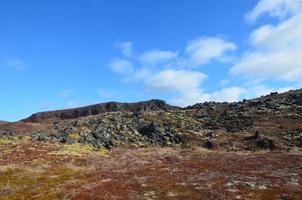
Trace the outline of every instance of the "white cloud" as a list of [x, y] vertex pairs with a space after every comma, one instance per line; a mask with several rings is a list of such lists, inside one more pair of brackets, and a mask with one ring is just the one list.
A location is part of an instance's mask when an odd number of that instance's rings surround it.
[[170, 99], [170, 103], [174, 105], [183, 107], [196, 104], [197, 103], [203, 102], [207, 101], [210, 97], [210, 95], [205, 93], [203, 93], [201, 89], [196, 88], [194, 89], [190, 89], [192, 90], [185, 91], [181, 93], [177, 96], [171, 100]]
[[256, 86], [251, 86], [248, 88], [248, 92], [245, 94], [245, 98], [249, 99], [250, 98], [259, 97], [261, 96], [271, 94], [269, 93], [277, 91], [276, 89], [268, 87], [264, 85], [254, 85]]
[[146, 52], [145, 52], [140, 55], [139, 58], [139, 59], [143, 64], [152, 65], [164, 62], [170, 61], [178, 57], [178, 52], [169, 51], [157, 50], [151, 50]]
[[[132, 44], [125, 45], [121, 49], [125, 59], [117, 59], [111, 63], [112, 69], [118, 73], [126, 76], [128, 80], [135, 80], [141, 82], [149, 92], [163, 92], [169, 96], [174, 98], [169, 101], [175, 105], [184, 106], [191, 105], [195, 103], [207, 101], [232, 102], [237, 101], [243, 98], [252, 98], [268, 94], [274, 91], [284, 91], [294, 88], [301, 83], [302, 73], [302, 55], [301, 51], [302, 47], [302, 0], [260, 0], [253, 10], [246, 15], [246, 19], [251, 22], [255, 22], [260, 17], [265, 14], [279, 19], [276, 24], [267, 24], [259, 27], [251, 33], [249, 38], [250, 48], [244, 51], [240, 57], [234, 57], [233, 51], [238, 48], [235, 44], [220, 37], [201, 37], [189, 42], [183, 51], [163, 50], [158, 49], [146, 51], [142, 53], [133, 54]], [[207, 92], [202, 84], [204, 80], [207, 76], [201, 72], [199, 67], [211, 62], [216, 61], [222, 63], [232, 63], [233, 65], [230, 71], [230, 76], [221, 81], [222, 88], [212, 92]], [[271, 80], [291, 81], [285, 85], [291, 85], [288, 87], [279, 88], [267, 87], [264, 83], [270, 83]], [[240, 86], [233, 85], [240, 82]]]
[[242, 87], [227, 87], [229, 88], [224, 88], [220, 91], [210, 94], [210, 100], [215, 101], [222, 102], [226, 101], [227, 102], [234, 102], [240, 100], [242, 96], [246, 91], [246, 89]]
[[146, 81], [146, 88], [149, 89], [159, 91], [167, 91], [174, 92], [172, 91], [181, 92], [186, 91], [194, 89], [199, 89], [200, 85], [206, 76], [203, 73], [195, 71], [179, 70], [175, 70], [169, 69], [171, 70], [164, 70], [154, 75], [148, 79]]
[[205, 93], [202, 89], [202, 83], [206, 77], [206, 75], [198, 70], [192, 70], [192, 67], [198, 67], [214, 60], [221, 62], [228, 62], [232, 60], [226, 53], [236, 50], [236, 45], [221, 38], [217, 37], [203, 37], [189, 42], [182, 54], [176, 51], [164, 50], [149, 50], [135, 56], [131, 53], [133, 57], [129, 57], [130, 53], [125, 53], [125, 48], [120, 48], [125, 58], [125, 59], [115, 58], [110, 64], [112, 70], [120, 74], [125, 75], [127, 80], [134, 80], [142, 82], [146, 90], [150, 92], [166, 93], [175, 97], [171, 102], [176, 105], [183, 106], [200, 102], [213, 100], [220, 101], [234, 101], [238, 100], [243, 92], [242, 88], [236, 87], [224, 88], [220, 91], [209, 93]]
[[280, 93], [288, 91], [297, 88], [292, 86], [279, 88], [274, 88], [268, 87], [264, 85], [249, 85], [251, 86], [231, 87], [226, 87], [221, 89], [221, 90], [210, 93], [205, 92], [201, 89], [194, 89], [182, 92], [182, 93], [173, 100], [171, 102], [172, 104], [184, 107], [185, 106], [192, 105], [196, 103], [207, 102], [205, 101], [226, 102], [235, 102], [239, 101], [244, 98], [249, 99], [253, 98], [257, 98], [263, 95], [267, 95], [271, 93], [272, 92], [276, 92]]
[[134, 80], [142, 80], [146, 79], [151, 76], [152, 76], [152, 72], [148, 67], [144, 67], [144, 66], [136, 70], [134, 74], [133, 74], [131, 78]]
[[203, 81], [207, 76], [202, 73], [197, 71], [179, 70], [163, 70], [146, 80], [145, 84], [146, 84], [147, 89], [155, 91], [166, 92], [170, 93], [174, 92], [176, 95], [173, 100], [170, 101], [172, 104], [180, 106], [186, 106], [194, 104], [200, 102], [208, 101], [212, 101], [225, 102], [223, 101], [231, 102], [238, 101], [246, 91], [246, 89], [242, 87], [233, 87], [223, 88], [222, 90], [211, 93], [207, 93], [202, 90], [201, 85]]
[[301, 87], [302, 86], [297, 87], [293, 86], [288, 86], [290, 87], [285, 87], [279, 88], [276, 90], [278, 93], [282, 93], [287, 92], [287, 91], [296, 89]]
[[217, 37], [203, 37], [205, 38], [200, 38], [192, 41], [187, 45], [186, 49], [186, 53], [188, 56], [187, 60], [185, 63], [191, 67], [195, 67], [203, 65], [209, 62], [214, 59], [217, 59], [221, 57], [228, 51], [232, 51], [236, 50], [236, 45], [230, 42], [226, 41], [221, 38]]
[[283, 80], [292, 81], [299, 80], [302, 76], [302, 58], [301, 52], [292, 50], [282, 50], [284, 51], [279, 51], [273, 52], [275, 51], [265, 52], [253, 52], [245, 54], [242, 58], [240, 62], [235, 65], [231, 70], [231, 73], [235, 75], [243, 74], [249, 77], [255, 77], [263, 79], [268, 79]]
[[121, 50], [124, 56], [128, 57], [132, 57], [133, 56], [133, 52], [132, 43], [130, 42], [123, 42], [121, 43], [117, 43], [115, 46]]
[[207, 101], [226, 102], [234, 102], [240, 100], [246, 91], [246, 89], [242, 87], [229, 87], [227, 88], [223, 88], [222, 90], [209, 93], [204, 92], [202, 89], [194, 89], [186, 91], [185, 91], [175, 98], [175, 99], [170, 102], [174, 104], [174, 105], [183, 106], [193, 105], [193, 104]]
[[261, 96], [268, 95], [273, 92], [276, 92], [281, 93], [286, 92], [290, 90], [298, 88], [295, 86], [289, 86], [277, 88], [273, 87], [270, 87], [264, 84], [259, 84], [257, 85], [250, 85], [245, 87], [246, 89], [246, 90], [242, 96], [242, 98], [248, 99], [257, 98]]
[[113, 71], [114, 71], [119, 74], [130, 74], [134, 72], [134, 69], [131, 62], [127, 60], [123, 59], [115, 58], [114, 60], [109, 63], [109, 65]]
[[252, 33], [250, 37], [251, 44], [255, 47], [260, 48], [265, 50], [267, 49], [269, 50], [274, 49], [281, 50], [285, 48], [286, 49], [290, 49], [297, 48], [302, 46], [302, 38], [301, 40], [302, 32], [302, 13], [294, 16], [283, 22], [279, 24], [274, 26], [272, 25], [266, 25], [262, 26], [254, 31]]
[[[237, 49], [236, 45], [223, 39], [219, 37], [200, 37], [200, 38], [193, 40], [187, 44], [183, 53], [179, 53], [178, 51], [164, 50], [157, 49], [145, 51], [145, 52], [135, 55], [133, 53], [132, 44], [131, 42], [119, 43], [116, 45], [122, 52], [124, 59], [116, 58], [109, 64], [115, 72], [122, 74], [129, 71], [134, 73], [134, 67], [132, 66], [132, 62], [137, 64], [145, 68], [152, 68], [156, 67], [160, 69], [166, 68], [179, 69], [189, 69], [193, 67], [197, 67], [206, 64], [212, 60], [216, 60], [223, 63], [232, 61], [235, 59], [231, 56], [226, 54]], [[141, 70], [136, 68], [135, 70]]]
[[[268, 24], [269, 25], [264, 25], [253, 31], [250, 37], [251, 49], [245, 52], [239, 61], [230, 70], [232, 75], [244, 75], [250, 77], [264, 79], [262, 80], [268, 79], [292, 81], [299, 81], [302, 77], [302, 51], [301, 53], [302, 45], [302, 12], [295, 14], [287, 19], [280, 22], [276, 25]], [[290, 5], [299, 3], [297, 1], [285, 1]], [[288, 9], [284, 7], [278, 7], [278, 9]]]
[[290, 15], [292, 15], [296, 14], [302, 10], [302, 1], [300, 0], [260, 0], [253, 10], [249, 12], [246, 16], [246, 20], [250, 22], [254, 22], [261, 16], [266, 13], [267, 13], [272, 17], [277, 17], [283, 19]]

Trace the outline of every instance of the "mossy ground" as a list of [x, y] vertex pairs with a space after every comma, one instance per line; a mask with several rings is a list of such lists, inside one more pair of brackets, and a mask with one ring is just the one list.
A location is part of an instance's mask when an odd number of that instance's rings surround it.
[[56, 152], [52, 152], [49, 154], [60, 156], [65, 156], [63, 155], [70, 156], [84, 156], [88, 154], [94, 154], [100, 156], [107, 156], [109, 155], [109, 151], [106, 149], [100, 149], [96, 148], [89, 144], [86, 144], [74, 143], [72, 144], [64, 144], [61, 150], [60, 150]]
[[1, 137], [0, 138], [0, 145], [8, 145], [17, 144], [22, 142], [26, 142], [32, 139], [31, 138], [30, 136], [3, 136]]
[[18, 200], [35, 199], [48, 200], [63, 199], [67, 196], [60, 191], [60, 186], [65, 183], [74, 179], [80, 174], [80, 172], [66, 167], [59, 167], [55, 168], [37, 169], [33, 168], [29, 169], [23, 168], [8, 168], [0, 173], [0, 191], [3, 193], [0, 195], [0, 199], [6, 200], [11, 199]]
[[110, 151], [97, 150], [91, 146], [78, 144], [66, 145], [54, 143], [42, 143], [21, 140], [17, 143], [11, 144], [0, 144], [0, 200], [23, 200], [37, 199], [41, 200], [72, 199], [86, 200], [103, 199], [197, 199], [260, 199], [271, 200], [285, 197], [289, 199], [298, 200], [302, 199], [302, 182], [301, 178], [302, 170], [301, 166], [302, 158], [301, 152], [294, 152], [290, 153], [278, 152], [273, 153], [268, 151], [253, 153], [240, 153], [212, 151], [197, 147], [182, 148], [178, 147], [170, 147], [164, 148], [158, 147], [136, 148], [124, 145], [114, 148]]

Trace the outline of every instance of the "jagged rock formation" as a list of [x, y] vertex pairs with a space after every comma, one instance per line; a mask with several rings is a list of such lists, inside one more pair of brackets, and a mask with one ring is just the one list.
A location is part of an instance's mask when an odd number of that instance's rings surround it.
[[118, 112], [116, 111], [125, 112], [134, 112], [157, 111], [166, 111], [178, 108], [173, 106], [168, 105], [165, 101], [155, 99], [153, 100], [135, 103], [124, 103], [112, 102], [104, 103], [88, 106], [78, 108], [70, 109], [45, 112], [36, 113], [25, 119], [21, 121], [25, 122], [29, 122], [34, 123], [41, 122], [47, 120], [59, 119], [63, 120], [68, 119], [73, 119], [92, 115], [96, 115], [108, 112]]
[[24, 133], [24, 126], [35, 123], [28, 131], [36, 141], [50, 141], [66, 143], [78, 143], [91, 144], [98, 148], [109, 148], [122, 144], [130, 144], [138, 146], [158, 145], [163, 146], [169, 146], [179, 144], [200, 146], [210, 149], [219, 149], [236, 151], [246, 150], [250, 151], [263, 150], [288, 150], [294, 148], [302, 149], [302, 90], [295, 90], [280, 94], [275, 93], [255, 99], [232, 103], [205, 102], [184, 108], [173, 107], [160, 100], [154, 100], [136, 103], [107, 103], [73, 109], [40, 113], [35, 114], [11, 127], [18, 125]]

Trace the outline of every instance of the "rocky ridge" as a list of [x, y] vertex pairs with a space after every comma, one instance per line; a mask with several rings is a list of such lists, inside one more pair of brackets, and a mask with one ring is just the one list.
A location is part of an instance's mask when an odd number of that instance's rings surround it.
[[211, 149], [218, 149], [234, 151], [281, 150], [302, 149], [302, 90], [294, 90], [281, 94], [275, 93], [255, 99], [232, 103], [225, 103], [209, 102], [198, 104], [184, 108], [180, 108], [168, 105], [164, 101], [156, 100], [129, 104], [113, 103], [108, 103], [68, 110], [38, 113], [18, 123], [31, 125], [29, 133], [35, 141], [49, 141], [65, 143], [76, 143], [91, 144], [95, 147], [109, 149], [114, 146], [125, 144], [129, 144], [141, 147], [152, 145], [168, 146], [179, 145], [196, 145]]
[[160, 100], [156, 99], [151, 100], [142, 102], [134, 103], [124, 103], [114, 102], [102, 103], [83, 107], [70, 109], [53, 111], [36, 113], [32, 115], [28, 118], [21, 120], [24, 122], [28, 122], [33, 123], [42, 122], [48, 120], [60, 119], [61, 120], [69, 119], [73, 119], [87, 116], [96, 115], [109, 112], [137, 112], [160, 111], [166, 111], [170, 110], [177, 109], [177, 107], [168, 105], [165, 101]]

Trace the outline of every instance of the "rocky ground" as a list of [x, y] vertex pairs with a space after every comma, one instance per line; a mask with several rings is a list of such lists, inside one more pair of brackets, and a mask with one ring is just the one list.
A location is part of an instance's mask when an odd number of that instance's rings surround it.
[[26, 199], [77, 199], [81, 200], [108, 199], [194, 199], [257, 199], [261, 200], [276, 199], [289, 199], [300, 200], [302, 196], [302, 170], [301, 165], [302, 159], [301, 152], [290, 152], [286, 153], [278, 151], [274, 152], [261, 151], [255, 152], [238, 152], [212, 151], [199, 147], [168, 147], [160, 148], [156, 147], [138, 148], [121, 145], [107, 152], [88, 148], [84, 146], [78, 146], [56, 143], [39, 143], [24, 139], [0, 145], [0, 199], [13, 199], [17, 200]]
[[68, 110], [37, 113], [19, 122], [0, 124], [0, 199], [285, 199], [302, 199], [302, 89], [280, 94], [274, 93], [260, 98], [233, 103], [221, 103], [209, 102], [182, 108], [171, 106], [160, 100], [152, 100], [144, 102], [125, 104], [112, 102]]
[[[68, 115], [71, 119], [60, 119], [64, 113], [63, 118], [67, 116], [66, 112], [81, 113], [83, 109], [89, 111], [89, 107], [70, 110], [41, 113], [36, 114], [18, 123], [0, 125], [0, 135], [9, 135], [28, 134], [38, 141], [48, 141], [66, 143], [75, 143], [90, 144], [97, 148], [104, 148], [108, 149], [121, 144], [129, 144], [140, 147], [144, 147], [152, 145], [163, 146], [172, 146], [178, 144], [195, 145], [211, 149], [237, 151], [278, 150], [288, 151], [302, 147], [302, 89], [282, 94], [273, 93], [267, 96], [256, 99], [234, 103], [220, 103], [210, 102], [196, 105], [185, 108], [179, 108], [171, 106], [160, 100], [153, 100], [141, 103], [127, 104], [101, 104], [100, 114], [78, 117], [72, 114]], [[106, 112], [105, 107], [110, 111]], [[116, 112], [108, 112], [113, 110]]]

